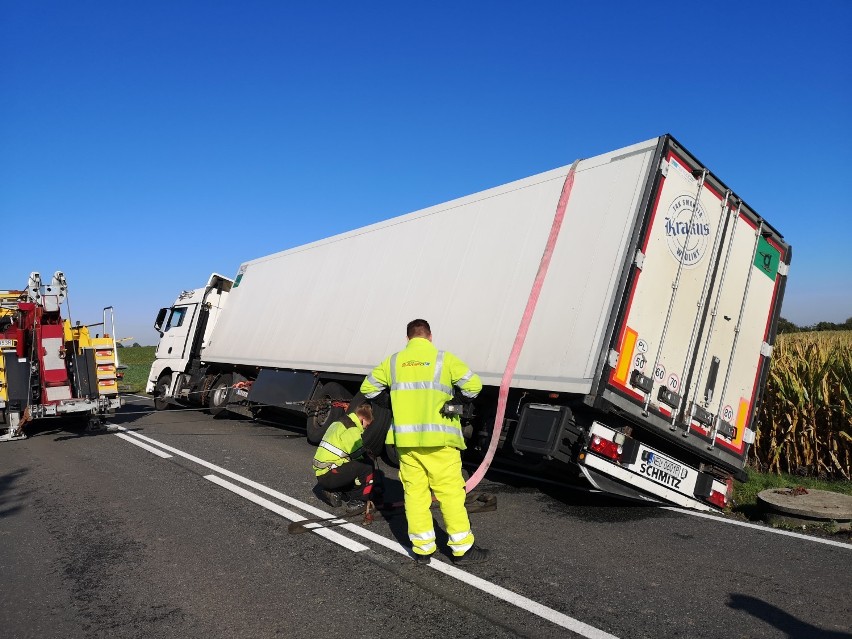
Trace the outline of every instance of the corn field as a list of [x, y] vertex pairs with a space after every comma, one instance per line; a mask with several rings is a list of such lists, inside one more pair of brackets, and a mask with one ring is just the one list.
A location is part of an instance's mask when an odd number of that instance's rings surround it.
[[794, 333], [780, 335], [776, 341], [763, 401], [758, 416], [756, 439], [749, 453], [749, 463], [760, 471], [781, 472], [831, 479], [852, 479], [852, 331]]

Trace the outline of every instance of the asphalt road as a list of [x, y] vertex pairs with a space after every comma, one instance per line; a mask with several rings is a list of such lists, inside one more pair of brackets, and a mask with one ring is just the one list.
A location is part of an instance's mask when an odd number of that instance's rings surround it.
[[[335, 512], [316, 498], [310, 465], [313, 449], [297, 429], [213, 417], [196, 411], [151, 412], [151, 401], [133, 397], [115, 421], [125, 432], [90, 435], [44, 426], [26, 440], [0, 444], [0, 637], [439, 637], [498, 638], [507, 637], [644, 637], [852, 639], [852, 546], [653, 506], [635, 505], [492, 473], [481, 487], [498, 498], [497, 511], [471, 515], [477, 542], [493, 551], [491, 563], [459, 570], [445, 556], [419, 567], [408, 556], [404, 515], [379, 516], [370, 527], [353, 524], [326, 530], [324, 534], [288, 534], [289, 520]], [[400, 489], [391, 468], [387, 478], [392, 498]]]

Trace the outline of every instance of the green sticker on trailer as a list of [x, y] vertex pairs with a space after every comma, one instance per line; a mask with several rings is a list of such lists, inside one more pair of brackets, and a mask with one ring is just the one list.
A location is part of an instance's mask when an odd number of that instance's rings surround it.
[[766, 238], [761, 237], [757, 249], [754, 262], [754, 266], [756, 267], [774, 282], [778, 271], [780, 259], [780, 252], [768, 242]]
[[235, 279], [233, 285], [233, 289], [239, 286], [244, 274], [247, 269], [247, 265], [241, 265], [241, 266]]

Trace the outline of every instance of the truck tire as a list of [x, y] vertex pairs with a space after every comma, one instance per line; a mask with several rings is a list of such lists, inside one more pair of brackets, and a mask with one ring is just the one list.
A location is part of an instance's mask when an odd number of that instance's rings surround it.
[[[373, 421], [366, 431], [363, 440], [365, 446], [374, 454], [380, 457], [389, 465], [398, 469], [399, 463], [398, 454], [394, 445], [385, 443], [387, 434], [392, 424], [392, 410], [378, 403], [372, 403], [373, 413]], [[353, 400], [351, 407], [356, 407], [366, 399], [359, 393]]]
[[154, 389], [154, 409], [159, 411], [168, 409], [171, 405], [166, 397], [172, 382], [172, 376], [169, 372], [161, 375], [158, 379]]
[[230, 388], [233, 383], [233, 378], [231, 374], [223, 374], [216, 380], [208, 394], [208, 407], [209, 413], [215, 417], [224, 412], [226, 407]]
[[[395, 445], [385, 443], [387, 433], [392, 424], [392, 413], [391, 409], [380, 404], [371, 402], [373, 411], [373, 422], [366, 430], [362, 438], [364, 446], [371, 454], [381, 457], [390, 467], [399, 468], [399, 458]], [[367, 401], [362, 393], [358, 393], [351, 400], [348, 412], [354, 411], [358, 406]]]
[[[319, 444], [326, 431], [331, 424], [342, 416], [345, 412], [342, 407], [320, 405], [316, 410], [310, 410], [307, 415], [306, 422], [306, 433], [308, 442], [315, 445]], [[339, 384], [334, 382], [330, 382], [323, 385], [312, 397], [312, 401], [333, 400], [348, 400], [350, 396], [347, 390]]]
[[395, 468], [399, 468], [399, 455], [397, 450], [395, 446], [391, 444], [385, 444], [383, 453], [382, 458], [388, 465]]

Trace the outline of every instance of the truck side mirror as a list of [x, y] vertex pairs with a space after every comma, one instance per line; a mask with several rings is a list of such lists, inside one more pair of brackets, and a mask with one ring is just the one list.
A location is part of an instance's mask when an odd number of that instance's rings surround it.
[[167, 308], [161, 308], [158, 313], [157, 317], [154, 324], [154, 328], [159, 332], [161, 337], [163, 336], [162, 327], [169, 309]]

